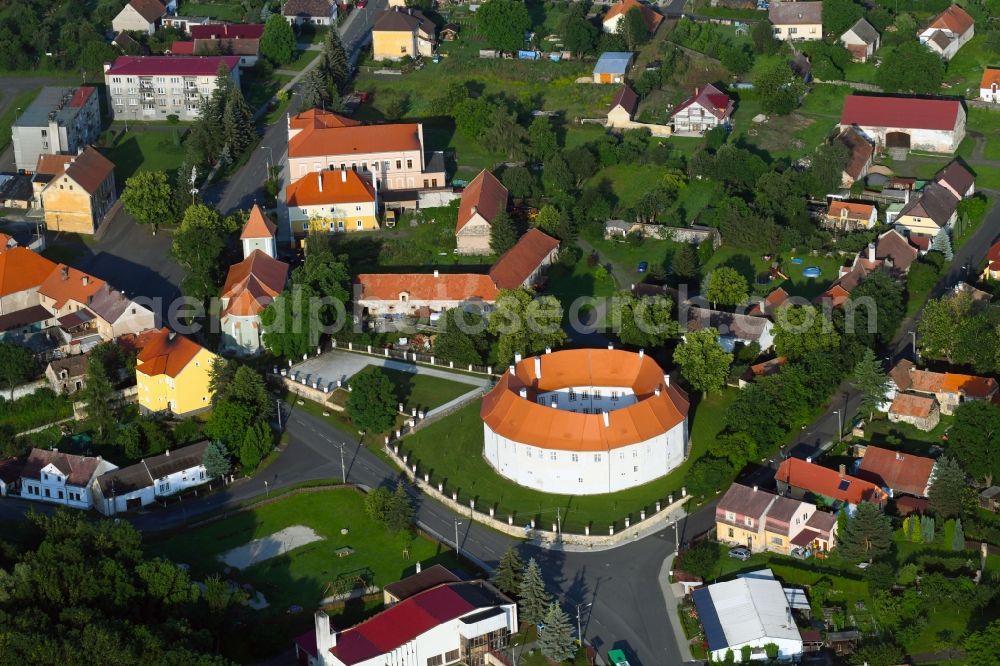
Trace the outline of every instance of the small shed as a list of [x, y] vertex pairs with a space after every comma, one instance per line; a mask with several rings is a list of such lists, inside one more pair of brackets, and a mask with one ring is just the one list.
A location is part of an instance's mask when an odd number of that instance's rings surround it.
[[594, 83], [608, 84], [619, 84], [624, 82], [628, 71], [631, 66], [634, 54], [630, 52], [604, 52], [600, 56], [593, 70], [593, 79]]
[[979, 503], [982, 508], [995, 513], [1000, 513], [1000, 486], [994, 486], [989, 487], [981, 492], [979, 495]]
[[455, 41], [458, 37], [460, 30], [459, 24], [455, 23], [447, 23], [440, 29], [439, 36], [442, 41]]

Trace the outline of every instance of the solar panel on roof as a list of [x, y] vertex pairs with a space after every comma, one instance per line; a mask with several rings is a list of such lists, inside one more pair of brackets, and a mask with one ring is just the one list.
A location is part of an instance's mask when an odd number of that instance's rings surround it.
[[846, 491], [849, 488], [850, 484], [850, 480], [846, 479], [842, 479], [839, 483], [838, 486], [838, 490], [842, 491]]

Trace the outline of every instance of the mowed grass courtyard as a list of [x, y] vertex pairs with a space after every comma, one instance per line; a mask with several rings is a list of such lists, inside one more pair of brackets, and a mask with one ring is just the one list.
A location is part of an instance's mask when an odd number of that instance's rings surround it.
[[[248, 583], [264, 594], [270, 606], [263, 614], [285, 614], [293, 604], [308, 609], [317, 607], [322, 599], [333, 594], [327, 586], [342, 575], [353, 576], [370, 569], [373, 582], [380, 587], [414, 573], [417, 561], [425, 567], [435, 562], [452, 567], [456, 561], [449, 549], [420, 535], [407, 532], [393, 534], [366, 516], [363, 493], [350, 488], [334, 488], [291, 495], [278, 501], [239, 513], [194, 529], [153, 541], [147, 545], [151, 554], [189, 565], [194, 581], [215, 574], [223, 575], [225, 565], [215, 558], [222, 553], [291, 526], [300, 525], [313, 529], [322, 539], [228, 575], [241, 584]], [[344, 546], [354, 551], [347, 557], [339, 557], [336, 551]]]
[[626, 516], [637, 522], [643, 509], [651, 513], [658, 500], [666, 507], [668, 495], [673, 494], [675, 500], [680, 499], [684, 474], [695, 459], [702, 456], [723, 427], [725, 409], [737, 398], [738, 390], [727, 389], [720, 393], [712, 393], [700, 401], [694, 400], [690, 414], [692, 443], [688, 458], [682, 465], [667, 475], [647, 484], [616, 493], [584, 496], [550, 494], [520, 486], [498, 474], [483, 457], [483, 426], [479, 413], [481, 401], [477, 401], [403, 439], [400, 444], [400, 455], [408, 454], [410, 463], [417, 463], [420, 473], [429, 472], [431, 484], [444, 483], [446, 494], [456, 490], [462, 503], [475, 499], [477, 510], [486, 511], [493, 506], [500, 521], [513, 514], [515, 524], [525, 526], [534, 518], [537, 527], [548, 530], [556, 521], [558, 509], [564, 532], [582, 533], [588, 524], [594, 534], [606, 533], [610, 524], [622, 530]]

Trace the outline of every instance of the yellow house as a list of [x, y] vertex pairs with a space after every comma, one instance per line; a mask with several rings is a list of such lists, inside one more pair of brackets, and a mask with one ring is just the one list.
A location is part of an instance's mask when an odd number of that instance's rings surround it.
[[345, 168], [310, 173], [291, 184], [287, 189], [286, 198], [291, 228], [294, 234], [301, 235], [314, 231], [326, 231], [332, 233], [363, 231], [373, 231], [379, 229], [377, 192], [374, 183], [351, 169]]
[[822, 21], [822, 2], [814, 0], [793, 2], [781, 1], [771, 2], [769, 6], [769, 20], [772, 25], [774, 37], [783, 41], [821, 40], [823, 36]]
[[46, 224], [50, 231], [93, 234], [117, 198], [114, 175], [114, 164], [89, 145], [78, 155], [41, 155], [33, 179], [34, 187], [44, 212]]
[[141, 409], [148, 412], [162, 412], [167, 410], [176, 415], [186, 415], [207, 409], [211, 406], [210, 371], [216, 355], [191, 340], [165, 327], [139, 336], [137, 344], [140, 349], [137, 358], [136, 374], [139, 404]]
[[734, 483], [719, 501], [716, 508], [717, 541], [748, 548], [753, 552], [761, 552], [767, 549], [767, 543], [764, 534], [764, 525], [768, 509], [776, 498], [773, 494], [760, 490], [756, 486], [750, 487]]
[[944, 229], [952, 227], [957, 219], [957, 207], [959, 199], [953, 192], [937, 182], [931, 182], [926, 185], [916, 197], [912, 198], [903, 208], [895, 219], [895, 226], [903, 230], [908, 235], [918, 235], [934, 237]]
[[373, 59], [377, 61], [384, 60], [399, 60], [408, 56], [412, 58], [420, 56], [430, 57], [433, 53], [435, 33], [434, 24], [418, 10], [394, 8], [383, 12], [376, 18], [372, 30]]

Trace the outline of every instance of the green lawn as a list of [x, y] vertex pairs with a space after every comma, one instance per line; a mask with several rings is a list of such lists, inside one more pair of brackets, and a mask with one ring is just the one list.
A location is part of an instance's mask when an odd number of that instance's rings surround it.
[[[457, 397], [475, 389], [474, 385], [449, 380], [424, 374], [416, 374], [392, 369], [369, 366], [361, 372], [380, 372], [386, 375], [394, 387], [394, 399], [404, 404], [405, 409], [429, 410], [444, 404]], [[331, 405], [325, 405], [305, 399], [295, 398], [296, 409], [301, 409], [330, 420], [343, 431], [353, 433], [357, 431], [346, 412], [333, 409]], [[331, 403], [342, 405], [346, 403], [345, 391], [334, 391], [328, 399]], [[364, 438], [365, 443], [383, 444], [383, 433], [368, 433]], [[397, 426], [406, 420], [401, 414], [397, 420]], [[298, 405], [299, 399], [304, 404]]]
[[[449, 551], [428, 539], [406, 533], [392, 534], [365, 516], [363, 494], [352, 489], [333, 489], [294, 495], [268, 505], [258, 507], [161, 540], [153, 540], [148, 546], [151, 554], [166, 557], [175, 562], [188, 564], [195, 579], [220, 572], [224, 566], [215, 556], [293, 525], [308, 526], [324, 539], [301, 547], [291, 552], [256, 564], [235, 574], [241, 581], [249, 582], [264, 592], [275, 613], [284, 613], [292, 603], [313, 609], [323, 597], [326, 585], [340, 574], [366, 568], [371, 570], [375, 584], [384, 585], [412, 573], [415, 564], [451, 559]], [[347, 557], [336, 557], [335, 550], [348, 546], [355, 552]], [[408, 548], [409, 558], [403, 556]]]
[[512, 514], [516, 525], [526, 525], [534, 517], [539, 527], [550, 530], [559, 509], [563, 528], [566, 532], [583, 533], [585, 525], [590, 524], [595, 533], [604, 533], [612, 523], [620, 530], [627, 515], [637, 521], [641, 509], [652, 509], [656, 501], [664, 501], [671, 492], [679, 499], [685, 471], [694, 459], [703, 455], [722, 427], [724, 410], [738, 395], [734, 389], [703, 399], [692, 411], [692, 449], [686, 463], [664, 477], [639, 487], [612, 494], [584, 496], [554, 495], [519, 486], [497, 474], [482, 456], [483, 438], [482, 422], [479, 415], [480, 401], [476, 401], [453, 414], [403, 439], [399, 452], [409, 454], [411, 463], [418, 463], [418, 471], [430, 473], [432, 483], [444, 482], [445, 492], [458, 491], [462, 503], [475, 498], [478, 507], [484, 510], [493, 505], [500, 520]]
[[121, 135], [113, 147], [101, 150], [116, 165], [116, 180], [122, 184], [129, 176], [138, 171], [164, 170], [170, 172], [178, 168], [184, 160], [185, 152], [179, 140], [185, 130], [182, 126], [166, 131], [148, 130], [132, 128], [127, 132]]
[[548, 269], [546, 286], [543, 291], [556, 297], [562, 304], [565, 316], [569, 316], [571, 304], [579, 297], [593, 297], [598, 298], [612, 296], [615, 291], [615, 283], [613, 278], [609, 273], [602, 278], [595, 274], [596, 270], [588, 265], [586, 256], [581, 256], [580, 260], [570, 269], [559, 263], [554, 264]]
[[602, 263], [609, 261], [618, 266], [625, 272], [634, 274], [637, 282], [644, 276], [636, 271], [640, 261], [648, 261], [650, 268], [661, 266], [669, 268], [674, 252], [680, 247], [679, 243], [669, 240], [644, 239], [641, 244], [634, 245], [630, 242], [622, 240], [605, 240], [600, 227], [589, 226], [583, 230], [582, 235], [599, 253]]
[[[328, 585], [342, 575], [354, 577], [366, 570], [370, 571], [374, 585], [383, 586], [413, 573], [418, 561], [425, 567], [436, 562], [452, 568], [457, 562], [449, 549], [425, 537], [408, 533], [391, 534], [366, 516], [362, 494], [352, 489], [331, 489], [299, 494], [189, 530], [154, 539], [146, 545], [150, 554], [190, 565], [192, 576], [196, 581], [213, 574], [223, 575], [224, 565], [215, 557], [226, 551], [294, 525], [308, 526], [323, 538], [282, 555], [229, 574], [241, 584], [248, 583], [266, 596], [271, 608], [256, 612], [254, 619], [268, 635], [254, 638], [276, 649], [285, 649], [294, 635], [311, 627], [311, 611], [329, 594]], [[286, 614], [293, 604], [309, 611], [295, 617]], [[338, 557], [334, 551], [343, 547], [354, 549], [348, 557]], [[264, 655], [254, 654], [254, 661]]]
[[985, 67], [996, 65], [996, 60], [990, 51], [984, 46], [986, 37], [983, 33], [975, 36], [959, 50], [948, 64], [944, 79], [948, 91], [943, 94], [966, 96], [972, 93], [974, 97], [978, 97], [979, 84]]
[[17, 117], [20, 112], [27, 108], [39, 93], [40, 88], [24, 91], [11, 100], [7, 109], [0, 117], [0, 151], [5, 150], [12, 140], [11, 128]]
[[878, 446], [887, 445], [891, 448], [896, 448], [920, 455], [927, 455], [931, 446], [946, 444], [942, 438], [950, 427], [953, 420], [952, 416], [942, 415], [939, 425], [929, 432], [922, 431], [909, 424], [889, 422], [884, 415], [879, 415], [868, 424], [865, 430], [867, 441]]
[[317, 50], [302, 50], [297, 52], [295, 57], [290, 63], [280, 66], [280, 69], [296, 71], [300, 71], [304, 68], [321, 54], [321, 51]]
[[[787, 276], [788, 280], [776, 279], [761, 283], [752, 290], [761, 296], [779, 287], [783, 288], [791, 295], [811, 299], [825, 291], [837, 276], [841, 262], [840, 257], [823, 255], [802, 257], [803, 264], [794, 264], [790, 261], [795, 255], [778, 256], [781, 271]], [[746, 277], [753, 288], [755, 280], [768, 274], [770, 262], [763, 260], [761, 255], [730, 247], [724, 246], [719, 248], [702, 268], [703, 274], [719, 266], [730, 266], [735, 268]], [[822, 272], [820, 278], [808, 278], [803, 276], [803, 269], [813, 266], [819, 267]]]

